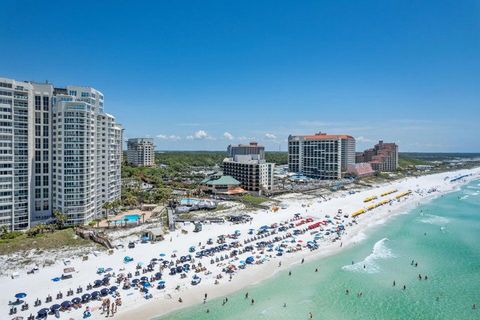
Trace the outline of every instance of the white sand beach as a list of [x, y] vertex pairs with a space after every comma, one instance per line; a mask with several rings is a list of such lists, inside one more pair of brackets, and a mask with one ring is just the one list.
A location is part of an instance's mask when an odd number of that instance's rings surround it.
[[[237, 239], [226, 238], [227, 245], [237, 240], [242, 246], [253, 245], [258, 241], [269, 241], [278, 236], [287, 241], [284, 254], [278, 257], [274, 251], [257, 249], [211, 264], [212, 257], [195, 258], [195, 264], [201, 263], [208, 270], [198, 273], [201, 283], [192, 287], [191, 282], [194, 272], [190, 271], [183, 280], [179, 275], [169, 275], [169, 268], [163, 269], [162, 278], [166, 283], [165, 289], [157, 290], [155, 281], [149, 291], [153, 297], [147, 300], [137, 287], [126, 290], [112, 278], [109, 287], [116, 285], [123, 301], [114, 319], [147, 319], [202, 302], [206, 292], [209, 299], [226, 295], [268, 278], [278, 271], [288, 268], [304, 259], [310, 261], [315, 258], [333, 254], [364, 239], [369, 228], [383, 224], [389, 217], [404, 212], [420, 203], [453, 190], [471, 180], [480, 178], [480, 168], [476, 168], [400, 180], [375, 186], [353, 194], [346, 191], [337, 191], [330, 200], [302, 196], [298, 194], [288, 194], [277, 198], [287, 207], [276, 212], [261, 210], [249, 213], [254, 218], [250, 223], [238, 224], [231, 223], [204, 225], [201, 232], [193, 233], [193, 225], [186, 225], [187, 235], [178, 230], [167, 235], [164, 241], [153, 243], [138, 243], [134, 249], [127, 249], [127, 238], [124, 249], [117, 249], [110, 255], [103, 253], [96, 256], [90, 253], [88, 261], [82, 261], [80, 256], [71, 257], [67, 266], [62, 260], [33, 274], [27, 274], [27, 269], [17, 270], [19, 276], [14, 279], [8, 276], [0, 277], [0, 319], [10, 319], [20, 315], [26, 318], [31, 314], [36, 316], [38, 310], [83, 295], [77, 294], [67, 297], [66, 292], [70, 289], [75, 290], [80, 286], [85, 290], [87, 285], [105, 276], [97, 274], [97, 268], [112, 268], [111, 273], [134, 273], [139, 262], [148, 265], [152, 258], [171, 260], [172, 252], [178, 257], [188, 255], [190, 246], [196, 246], [197, 252], [211, 237], [215, 244], [206, 247], [216, 246], [216, 236], [233, 234], [237, 229], [240, 234]], [[245, 244], [245, 239], [251, 239], [255, 235], [248, 234], [250, 229], [258, 230], [262, 226], [285, 222], [294, 224], [302, 219], [291, 221], [298, 212], [303, 219], [312, 218], [312, 222], [267, 236]], [[60, 312], [60, 319], [83, 319], [83, 312], [88, 304], [91, 311], [90, 319], [105, 318], [100, 309], [102, 301], [88, 301], [79, 308]], [[302, 234], [286, 238], [287, 234], [317, 222], [331, 219], [332, 223], [322, 226], [323, 239], [317, 239], [318, 249], [311, 250], [305, 245], [314, 239], [313, 229]], [[30, 304], [29, 311], [20, 311], [20, 305], [16, 315], [9, 316], [9, 301], [14, 301], [16, 292], [24, 292], [28, 295], [24, 300]], [[254, 256], [256, 261], [264, 262], [250, 264], [232, 273], [232, 278], [222, 270], [230, 264], [238, 265], [249, 256]], [[380, 206], [353, 219], [351, 213], [386, 199], [394, 199], [388, 204]], [[65, 267], [75, 268], [72, 278], [53, 282], [52, 278], [61, 277]], [[327, 230], [340, 225], [345, 227], [345, 232], [326, 234]], [[155, 264], [154, 271], [134, 277], [151, 276], [160, 270]], [[413, 193], [396, 200], [396, 195], [409, 190]], [[375, 200], [364, 204], [364, 199], [370, 196], [378, 196]], [[449, 180], [462, 175], [469, 176], [454, 182]], [[133, 262], [124, 263], [124, 256], [133, 257]], [[34, 307], [36, 297], [42, 301], [42, 306]], [[216, 253], [214, 257], [225, 256], [228, 250]], [[45, 304], [45, 297], [50, 294], [54, 300]], [[381, 198], [380, 194], [392, 190], [398, 190]], [[58, 292], [63, 292], [63, 299], [55, 299]], [[292, 246], [300, 250], [291, 253], [287, 252]], [[215, 285], [218, 273], [224, 275]], [[340, 240], [331, 241], [340, 234]], [[343, 214], [337, 214], [340, 208]]]

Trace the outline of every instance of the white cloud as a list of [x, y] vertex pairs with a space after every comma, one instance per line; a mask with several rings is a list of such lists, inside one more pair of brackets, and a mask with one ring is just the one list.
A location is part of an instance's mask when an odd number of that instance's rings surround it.
[[266, 133], [265, 136], [266, 138], [271, 139], [275, 139], [277, 138], [276, 135], [275, 135], [271, 133]]
[[355, 141], [362, 142], [373, 142], [373, 140], [365, 137], [363, 136], [359, 136], [355, 138], [357, 140]]
[[215, 140], [215, 138], [211, 136], [204, 130], [198, 130], [192, 135], [187, 136], [186, 139], [191, 140], [202, 140], [206, 139], [211, 140]]
[[226, 131], [223, 135], [225, 139], [229, 140], [233, 140], [234, 138], [234, 137], [231, 133], [227, 132]]
[[160, 134], [156, 136], [158, 139], [163, 140], [167, 140], [176, 141], [181, 140], [181, 137], [176, 135], [170, 135]]

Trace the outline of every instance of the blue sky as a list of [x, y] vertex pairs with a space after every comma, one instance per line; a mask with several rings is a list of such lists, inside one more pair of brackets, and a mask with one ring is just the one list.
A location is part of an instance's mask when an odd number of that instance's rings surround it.
[[0, 76], [24, 80], [49, 81], [58, 86], [72, 84], [93, 86], [105, 94], [105, 108], [125, 126], [125, 137], [155, 136], [157, 149], [204, 150], [224, 150], [229, 143], [247, 142], [253, 139], [265, 144], [269, 150], [286, 150], [285, 140], [289, 134], [307, 134], [319, 131], [351, 134], [357, 138], [357, 149], [364, 149], [379, 139], [398, 142], [401, 151], [480, 152], [480, 1], [279, 1], [78, 1], [74, 2], [5, 0], [0, 11]]

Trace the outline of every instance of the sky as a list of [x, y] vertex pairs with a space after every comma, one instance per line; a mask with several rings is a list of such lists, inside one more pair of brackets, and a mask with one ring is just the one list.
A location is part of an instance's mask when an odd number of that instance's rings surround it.
[[125, 128], [124, 138], [152, 137], [158, 150], [224, 150], [228, 144], [258, 141], [271, 151], [285, 150], [288, 134], [311, 134], [317, 132], [352, 134], [357, 140], [357, 150], [365, 149], [380, 140], [397, 142], [401, 151], [448, 152], [480, 152], [480, 2], [456, 0], [395, 1], [391, 0], [369, 1], [274, 1], [208, 1], [37, 1], [3, 0], [0, 12], [0, 76], [20, 80], [49, 81], [56, 86], [77, 85], [92, 86], [105, 94], [105, 111], [114, 115]]

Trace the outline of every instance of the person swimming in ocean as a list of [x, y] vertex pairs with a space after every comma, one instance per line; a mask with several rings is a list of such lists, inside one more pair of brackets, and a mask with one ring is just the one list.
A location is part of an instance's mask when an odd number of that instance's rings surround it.
[[345, 292], [346, 295], [350, 294], [349, 293], [349, 289], [346, 289]]
[[406, 285], [403, 285], [403, 290], [406, 290]]
[[396, 281], [394, 280], [393, 282], [393, 286], [395, 286], [396, 285]]
[[422, 280], [422, 277], [420, 273], [418, 276], [419, 280]]
[[255, 302], [254, 299], [252, 299], [251, 302], [252, 306]]
[[292, 271], [289, 271], [289, 275], [290, 277], [292, 273], [290, 272]]

